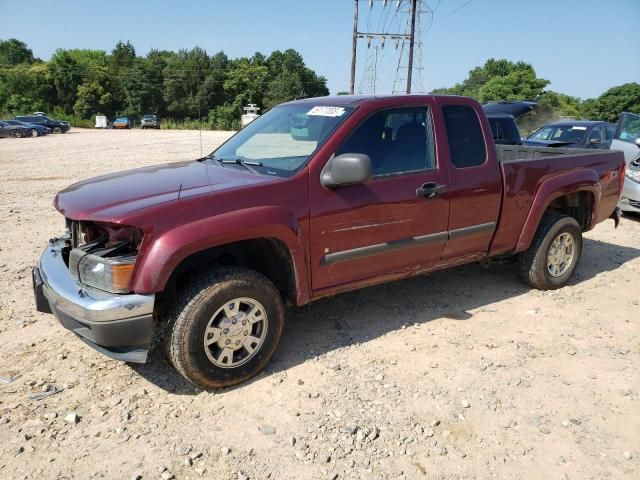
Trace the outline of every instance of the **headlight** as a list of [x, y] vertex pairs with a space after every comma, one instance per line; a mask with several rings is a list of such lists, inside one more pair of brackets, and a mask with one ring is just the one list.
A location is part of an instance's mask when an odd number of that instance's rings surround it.
[[627, 169], [626, 172], [626, 176], [630, 179], [636, 182], [640, 183], [640, 170], [635, 170]]
[[128, 293], [130, 282], [142, 237], [142, 232], [134, 227], [71, 220], [67, 218], [66, 225], [69, 232], [71, 247], [68, 259], [70, 273], [83, 285], [114, 293]]
[[128, 288], [136, 259], [135, 255], [128, 255], [112, 257], [104, 256], [87, 252], [81, 248], [76, 248], [71, 250], [69, 257], [69, 266], [71, 274], [76, 277], [81, 284], [93, 287], [113, 293], [128, 293], [130, 288]]

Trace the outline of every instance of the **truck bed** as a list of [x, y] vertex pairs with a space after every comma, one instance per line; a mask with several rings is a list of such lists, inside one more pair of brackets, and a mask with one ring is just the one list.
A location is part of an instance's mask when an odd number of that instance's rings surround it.
[[596, 215], [591, 226], [608, 218], [617, 204], [619, 192], [619, 179], [611, 177], [610, 173], [619, 167], [622, 157], [621, 152], [606, 150], [579, 149], [544, 147], [496, 145], [496, 152], [502, 174], [502, 182], [503, 196], [500, 220], [490, 248], [490, 255], [514, 253], [513, 247], [517, 244], [533, 205], [538, 191], [543, 183], [565, 176], [565, 178], [579, 178], [579, 190], [587, 191], [597, 182], [598, 195], [594, 198]]

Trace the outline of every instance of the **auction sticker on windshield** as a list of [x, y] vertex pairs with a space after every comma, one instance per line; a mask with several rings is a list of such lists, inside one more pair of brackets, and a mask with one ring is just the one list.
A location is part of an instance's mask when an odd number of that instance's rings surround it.
[[342, 107], [320, 106], [315, 106], [306, 114], [309, 116], [316, 116], [337, 117], [341, 116], [345, 113], [345, 109]]

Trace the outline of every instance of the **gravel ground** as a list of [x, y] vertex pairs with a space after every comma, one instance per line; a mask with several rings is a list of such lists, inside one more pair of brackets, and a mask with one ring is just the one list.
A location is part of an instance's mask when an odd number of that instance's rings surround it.
[[[617, 231], [608, 221], [586, 235], [583, 256], [572, 284], [555, 292], [534, 291], [519, 282], [513, 264], [486, 269], [473, 265], [325, 299], [294, 312], [289, 318], [281, 346], [267, 371], [244, 385], [214, 393], [196, 391], [168, 366], [161, 351], [155, 351], [145, 366], [126, 365], [101, 356], [61, 327], [53, 317], [34, 312], [29, 271], [48, 239], [62, 232], [63, 218], [51, 207], [55, 192], [74, 181], [118, 170], [197, 157], [201, 151], [198, 131], [96, 131], [73, 129], [71, 133], [32, 139], [0, 139], [0, 359], [0, 478], [215, 479], [640, 479], [640, 305], [640, 220], [626, 217]], [[201, 132], [204, 154], [229, 136], [227, 132]], [[31, 396], [59, 391], [39, 400]]]

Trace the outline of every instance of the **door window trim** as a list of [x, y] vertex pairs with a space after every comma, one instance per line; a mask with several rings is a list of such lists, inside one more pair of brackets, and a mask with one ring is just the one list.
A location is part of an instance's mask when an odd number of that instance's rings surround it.
[[[398, 110], [416, 108], [425, 108], [431, 119], [431, 134], [430, 138], [432, 145], [434, 163], [433, 167], [420, 169], [397, 172], [393, 172], [385, 174], [374, 175], [367, 183], [394, 178], [402, 176], [408, 176], [426, 172], [433, 172], [439, 170], [439, 166], [435, 140], [435, 133], [433, 111], [433, 107], [428, 104], [417, 104], [403, 105], [385, 107], [375, 110], [366, 115], [352, 130], [343, 140], [333, 153], [331, 159], [335, 154], [357, 131], [362, 125], [372, 117], [377, 114], [392, 110]], [[428, 133], [426, 138], [429, 139]]]

